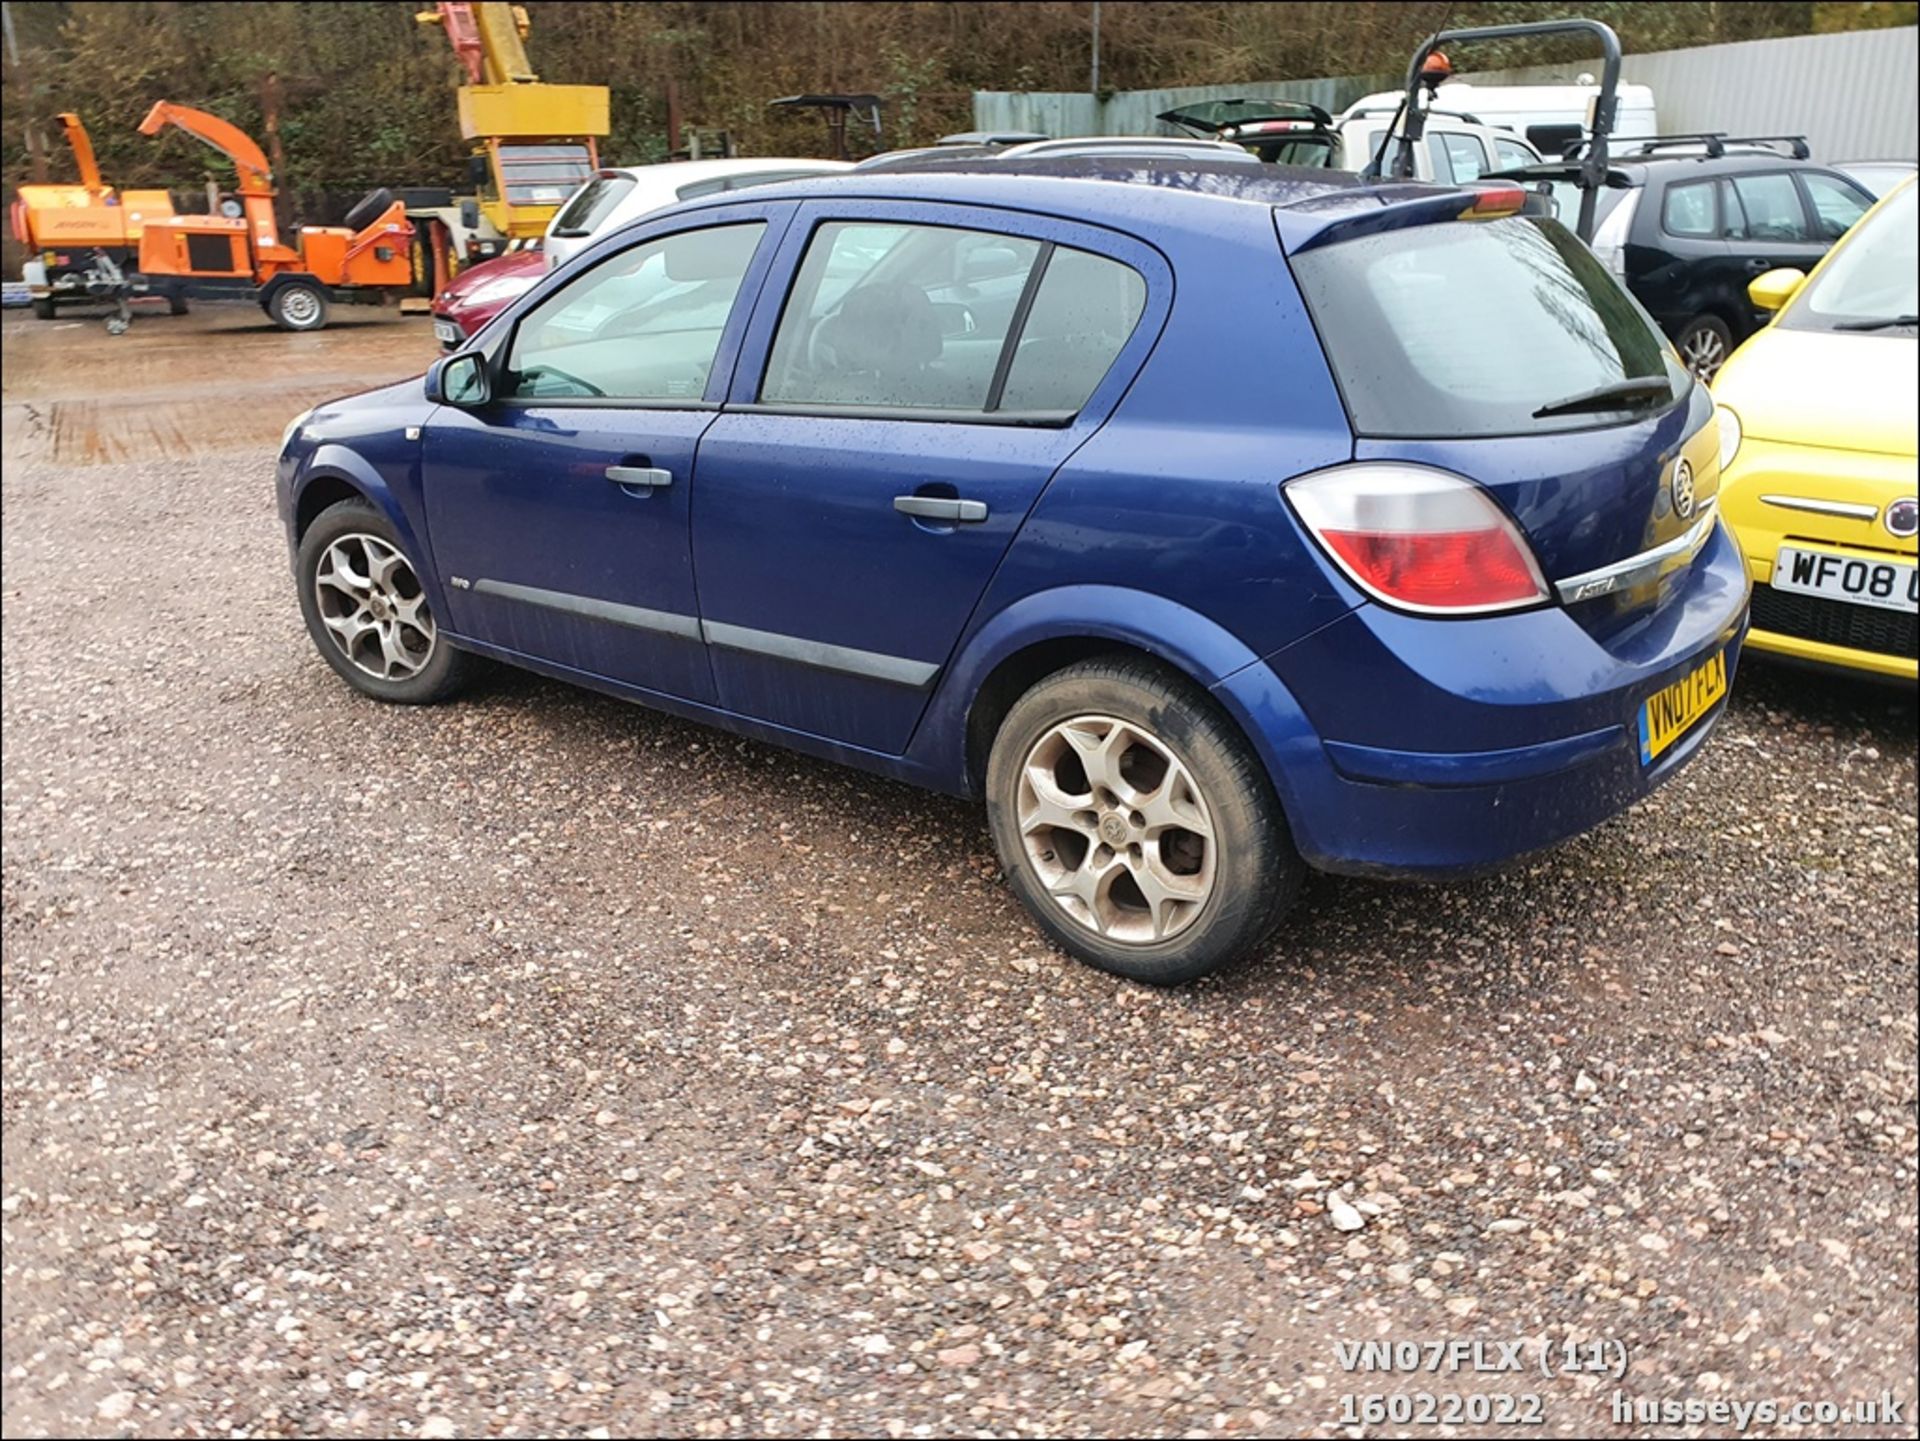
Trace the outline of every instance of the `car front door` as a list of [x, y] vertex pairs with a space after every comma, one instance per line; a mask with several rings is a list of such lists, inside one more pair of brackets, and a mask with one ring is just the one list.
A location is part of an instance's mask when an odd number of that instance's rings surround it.
[[1171, 274], [1156, 251], [1118, 234], [1031, 215], [956, 205], [852, 200], [803, 204], [752, 320], [727, 407], [701, 441], [692, 517], [705, 634], [723, 707], [779, 726], [887, 754], [904, 752], [932, 686], [1007, 547], [1054, 470], [1100, 425], [1149, 349], [1171, 297]]
[[432, 550], [447, 586], [457, 633], [509, 652], [664, 695], [711, 703], [715, 688], [700, 631], [690, 549], [689, 515], [696, 448], [719, 410], [755, 294], [775, 254], [791, 205], [746, 204], [656, 224], [606, 258], [529, 300], [489, 357], [494, 398], [474, 410], [444, 406], [433, 414], [423, 436], [424, 485]]

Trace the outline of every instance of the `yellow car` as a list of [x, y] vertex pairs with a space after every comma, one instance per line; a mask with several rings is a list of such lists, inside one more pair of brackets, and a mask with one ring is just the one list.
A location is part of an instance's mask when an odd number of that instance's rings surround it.
[[1920, 183], [1909, 179], [1866, 214], [1807, 277], [1793, 269], [1768, 271], [1749, 286], [1752, 301], [1775, 316], [1728, 360], [1712, 384], [1723, 411], [1720, 504], [1742, 547], [1754, 586], [1749, 650], [1911, 683], [1920, 677], [1920, 645], [1916, 644], [1917, 576], [1916, 430], [1920, 428], [1920, 319], [1916, 275], [1920, 260]]

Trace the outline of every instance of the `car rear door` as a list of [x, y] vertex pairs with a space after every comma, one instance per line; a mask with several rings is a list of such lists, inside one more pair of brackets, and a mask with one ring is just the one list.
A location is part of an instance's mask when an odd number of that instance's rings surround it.
[[772, 261], [792, 203], [741, 203], [635, 229], [632, 240], [592, 264], [547, 283], [495, 344], [496, 399], [473, 411], [445, 405], [432, 414], [421, 440], [430, 540], [458, 633], [522, 656], [673, 697], [710, 703], [715, 689], [700, 631], [688, 535], [695, 448], [717, 415], [754, 296]]
[[1148, 351], [1171, 298], [1171, 273], [1157, 252], [1125, 235], [1050, 218], [983, 207], [848, 199], [804, 203], [755, 311], [726, 408], [700, 442], [692, 521], [702, 617], [722, 706], [747, 716], [888, 755], [904, 751], [938, 674], [1021, 523], [1055, 470], [1103, 422]]
[[1745, 282], [1724, 236], [1726, 194], [1712, 177], [1672, 179], [1661, 185], [1650, 175], [1626, 249], [1626, 270], [1634, 294], [1671, 335], [1696, 315], [1729, 304], [1728, 296]]

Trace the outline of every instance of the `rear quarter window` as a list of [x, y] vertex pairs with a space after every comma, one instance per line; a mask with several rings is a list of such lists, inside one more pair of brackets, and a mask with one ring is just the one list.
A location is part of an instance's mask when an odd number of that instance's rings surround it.
[[[1484, 222], [1457, 222], [1410, 227], [1313, 248], [1291, 259], [1357, 432], [1378, 437], [1491, 436], [1586, 428], [1643, 415], [1685, 398], [1692, 384], [1652, 321], [1582, 243], [1558, 222], [1533, 216]], [[1609, 385], [1645, 377], [1665, 379], [1672, 401], [1639, 399], [1612, 409], [1540, 416], [1534, 412]]]
[[1669, 235], [1687, 238], [1713, 238], [1720, 232], [1716, 198], [1716, 184], [1712, 179], [1668, 186], [1662, 206], [1662, 228]]

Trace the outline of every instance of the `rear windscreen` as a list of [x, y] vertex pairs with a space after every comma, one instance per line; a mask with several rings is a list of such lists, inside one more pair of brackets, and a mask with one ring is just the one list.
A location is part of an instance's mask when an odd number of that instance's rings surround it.
[[597, 175], [580, 188], [556, 216], [553, 233], [558, 237], [576, 238], [591, 235], [597, 226], [609, 216], [622, 198], [636, 183], [632, 176], [616, 173]]
[[[1557, 221], [1517, 216], [1500, 220], [1419, 225], [1324, 245], [1291, 260], [1357, 432], [1382, 437], [1488, 436], [1591, 427], [1661, 410], [1687, 395], [1691, 382], [1651, 320], [1584, 245]], [[1570, 403], [1611, 386], [1651, 378], [1635, 392], [1607, 405]]]

